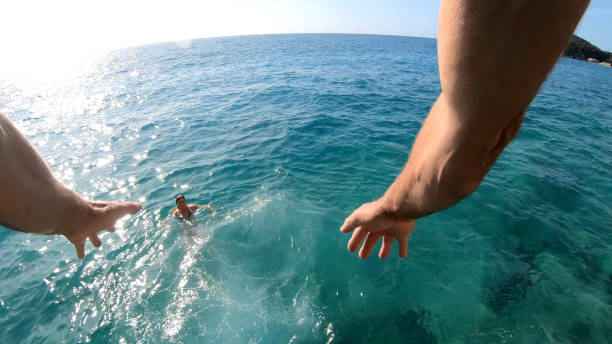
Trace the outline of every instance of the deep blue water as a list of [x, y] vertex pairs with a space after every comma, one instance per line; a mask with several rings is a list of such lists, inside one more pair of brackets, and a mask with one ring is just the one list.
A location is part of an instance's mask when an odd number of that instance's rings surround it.
[[[171, 43], [120, 50], [93, 61], [74, 78], [38, 83], [0, 75], [0, 111], [8, 116], [34, 144], [59, 179], [90, 199], [143, 201], [143, 211], [122, 221], [116, 234], [104, 233], [102, 249], [87, 248], [87, 256], [81, 262], [65, 238], [34, 236], [0, 229], [0, 342], [185, 343], [375, 343], [539, 343], [608, 342], [612, 336], [612, 68], [561, 58], [529, 109], [518, 137], [503, 153], [476, 193], [452, 208], [417, 221], [406, 260], [398, 259], [396, 245], [386, 262], [373, 256], [364, 262], [345, 250], [349, 238], [337, 229], [354, 207], [380, 196], [403, 166], [415, 135], [439, 91], [435, 40], [404, 37], [355, 35], [268, 35], [195, 40], [188, 49]], [[187, 225], [167, 216], [180, 192], [192, 203], [209, 203], [218, 210], [214, 218], [204, 211], [196, 213], [197, 224]]]

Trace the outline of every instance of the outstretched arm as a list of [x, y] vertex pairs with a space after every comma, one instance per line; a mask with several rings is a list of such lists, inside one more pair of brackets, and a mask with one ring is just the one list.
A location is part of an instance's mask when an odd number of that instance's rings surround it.
[[210, 211], [211, 215], [213, 215], [215, 214], [215, 210], [208, 204], [204, 205], [200, 205], [192, 204], [193, 205], [189, 205], [189, 207], [191, 210], [195, 210], [199, 208], [206, 208]]
[[210, 211], [211, 215], [213, 215], [214, 217], [215, 213], [215, 209], [208, 204], [204, 206]]
[[361, 241], [365, 239], [359, 255], [366, 258], [380, 237], [385, 237], [379, 256], [385, 259], [395, 238], [399, 241], [401, 258], [406, 256], [408, 237], [414, 226], [414, 219], [445, 209], [476, 190], [479, 184], [504, 148], [517, 135], [525, 111], [565, 46], [588, 4], [588, 0], [543, 1], [539, 0], [442, 0], [438, 31], [438, 59], [442, 92], [432, 107], [417, 136], [406, 164], [396, 179], [381, 198], [358, 208], [346, 219], [340, 230], [345, 233], [354, 231], [348, 246], [349, 251], [356, 251]]
[[137, 212], [141, 207], [140, 203], [96, 202], [91, 202], [84, 199], [57, 180], [32, 146], [5, 116], [0, 115], [0, 191], [0, 224], [13, 230], [46, 235], [63, 234], [75, 247], [79, 258], [84, 258], [84, 244], [87, 237], [96, 248], [102, 244], [96, 233], [105, 229], [113, 231], [115, 222], [123, 216]]

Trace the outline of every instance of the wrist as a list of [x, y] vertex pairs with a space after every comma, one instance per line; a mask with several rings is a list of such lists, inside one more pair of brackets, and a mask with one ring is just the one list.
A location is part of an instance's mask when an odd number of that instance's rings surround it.
[[415, 207], [410, 205], [407, 199], [393, 193], [392, 186], [382, 197], [375, 201], [383, 214], [388, 217], [398, 221], [404, 221], [418, 218], [424, 216]]
[[[417, 173], [411, 172], [411, 166], [407, 166], [400, 176], [377, 202], [384, 213], [392, 218], [399, 220], [417, 219], [448, 208], [475, 191], [481, 179], [477, 173], [461, 166], [452, 166], [457, 164], [456, 157], [447, 160], [445, 164], [434, 169], [435, 173], [427, 172], [427, 169], [422, 169]], [[460, 171], [463, 173], [454, 173], [450, 171]]]
[[65, 198], [61, 205], [60, 211], [58, 211], [59, 217], [57, 223], [57, 227], [53, 229], [53, 234], [71, 235], [83, 230], [95, 215], [96, 210], [89, 202], [82, 198], [73, 191], [64, 187], [64, 196]]

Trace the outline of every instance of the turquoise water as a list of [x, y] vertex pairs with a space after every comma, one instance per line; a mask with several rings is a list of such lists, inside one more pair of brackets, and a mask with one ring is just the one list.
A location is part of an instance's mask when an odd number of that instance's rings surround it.
[[[95, 249], [88, 243], [86, 259], [78, 260], [72, 246], [63, 237], [45, 237], [0, 230], [0, 342], [185, 343], [371, 343], [375, 342], [444, 343], [539, 343], [608, 342], [612, 336], [612, 97], [612, 68], [561, 58], [529, 109], [519, 136], [504, 152], [477, 191], [457, 206], [418, 221], [410, 241], [408, 259], [398, 259], [396, 244], [386, 262], [373, 257], [363, 261], [346, 251], [348, 237], [337, 230], [352, 209], [381, 195], [401, 169], [418, 128], [439, 91], [435, 40], [403, 37], [354, 35], [274, 35], [195, 40], [188, 49], [171, 43], [121, 50], [91, 62], [78, 76], [54, 82], [25, 82], [17, 76], [0, 77], [0, 111], [8, 116], [36, 146], [59, 179], [88, 198], [110, 200], [141, 200], [144, 210], [120, 223], [116, 234], [102, 234], [103, 247]], [[196, 212], [196, 224], [181, 223], [167, 216], [180, 192], [192, 203], [210, 203], [218, 212], [213, 218], [205, 211]]]

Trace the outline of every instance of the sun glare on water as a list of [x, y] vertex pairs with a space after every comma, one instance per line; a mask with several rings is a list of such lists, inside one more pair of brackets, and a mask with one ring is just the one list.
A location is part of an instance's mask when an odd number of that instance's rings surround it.
[[6, 1], [0, 5], [2, 42], [3, 51], [0, 55], [0, 81], [9, 79], [26, 83], [63, 82], [73, 80], [87, 70], [97, 58], [109, 51], [152, 43], [175, 41], [181, 48], [190, 48], [192, 39], [207, 37], [296, 31], [294, 27], [286, 27], [291, 21], [284, 15], [279, 16], [274, 13], [287, 13], [287, 6], [274, 2], [253, 3], [245, 0], [211, 1], [177, 0], [172, 2], [135, 0], [131, 1], [109, 0], [104, 2], [67, 0], [50, 1], [32, 0]]
[[11, 55], [6, 55], [0, 58], [0, 77], [3, 81], [12, 83], [20, 87], [28, 88], [34, 86], [46, 84], [53, 84], [60, 85], [73, 83], [83, 76], [93, 72], [97, 62], [104, 58], [108, 54], [100, 52], [86, 52], [75, 49], [71, 50], [67, 49], [63, 49], [59, 52], [33, 48], [28, 50], [21, 50], [19, 54]]

